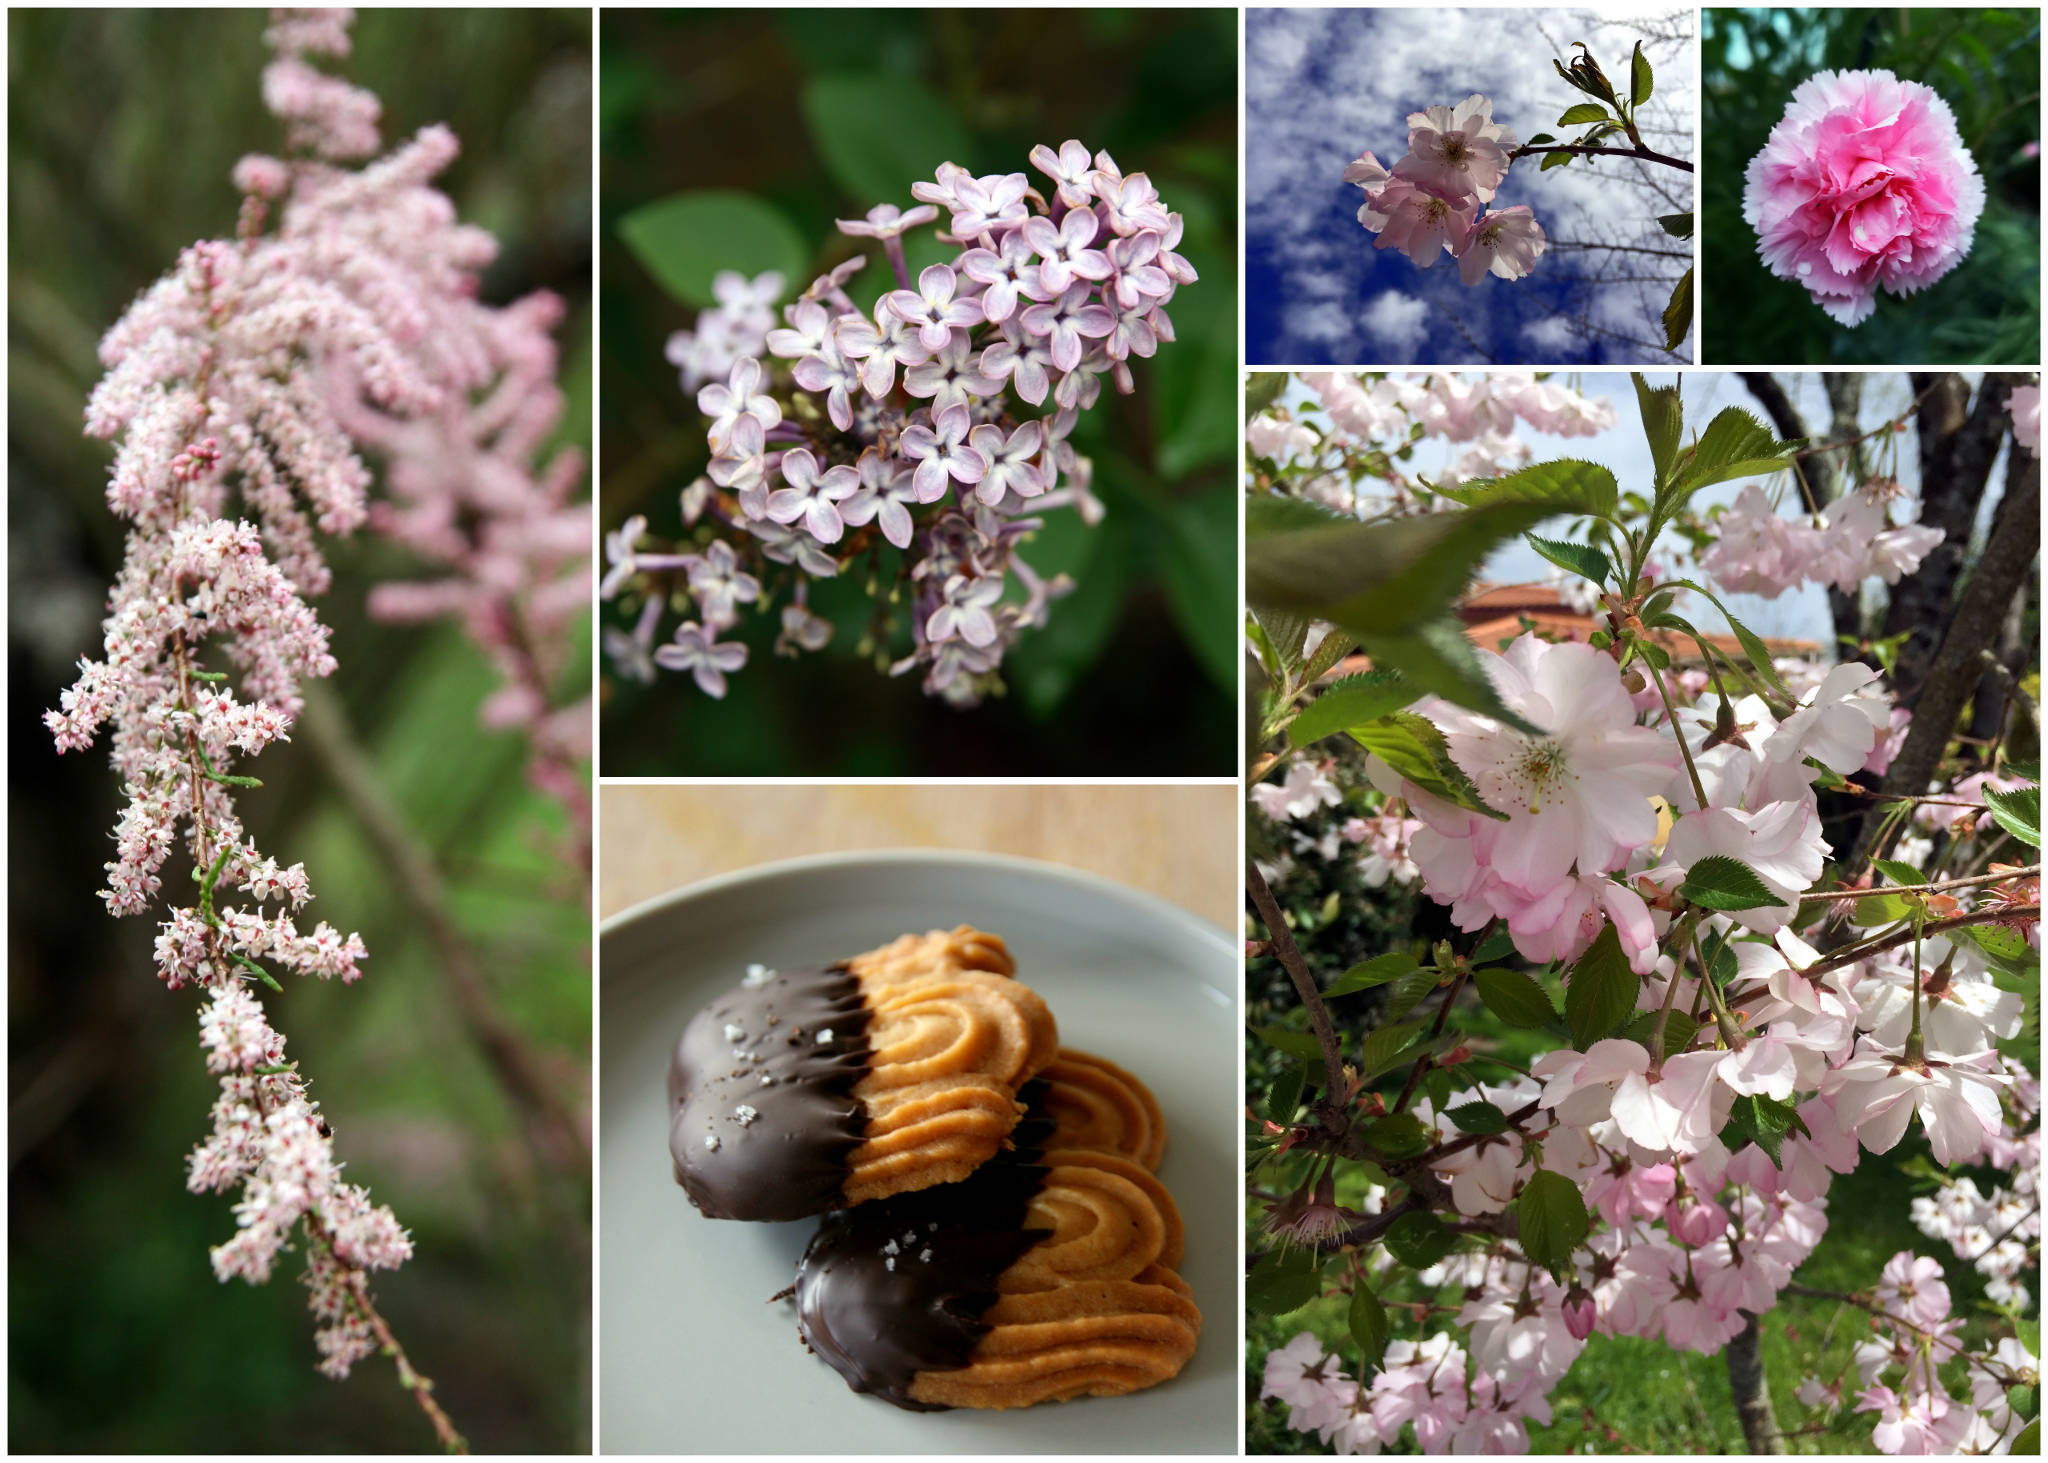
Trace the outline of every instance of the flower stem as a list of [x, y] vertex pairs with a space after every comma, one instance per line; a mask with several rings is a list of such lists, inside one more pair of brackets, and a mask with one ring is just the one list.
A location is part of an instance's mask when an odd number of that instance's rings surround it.
[[1247, 861], [1246, 889], [1269, 933], [1272, 952], [1288, 973], [1304, 1005], [1323, 1054], [1327, 1079], [1327, 1104], [1342, 1103], [1346, 1086], [1340, 1043], [1313, 976], [1308, 969], [1275, 898], [1254, 861]]
[[1666, 711], [1667, 724], [1673, 731], [1693, 789], [1696, 796], [1699, 810], [1706, 811], [1707, 798], [1690, 749], [1676, 720], [1675, 707], [1661, 676], [1655, 666], [1644, 660], [1643, 665], [1657, 689]]

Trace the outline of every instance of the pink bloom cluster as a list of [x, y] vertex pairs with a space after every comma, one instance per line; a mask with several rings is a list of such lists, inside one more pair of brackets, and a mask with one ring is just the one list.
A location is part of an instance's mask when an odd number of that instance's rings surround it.
[[[235, 173], [246, 194], [238, 239], [198, 243], [110, 329], [99, 350], [107, 371], [86, 409], [87, 434], [117, 440], [106, 498], [129, 526], [124, 565], [110, 595], [102, 658], [87, 660], [46, 721], [60, 751], [84, 750], [106, 729], [126, 797], [103, 897], [116, 916], [157, 908], [164, 864], [182, 842], [200, 886], [196, 903], [166, 902], [154, 953], [167, 987], [203, 989], [200, 1041], [220, 1085], [212, 1134], [190, 1157], [193, 1190], [239, 1189], [236, 1236], [212, 1252], [219, 1276], [266, 1281], [295, 1230], [303, 1230], [323, 1370], [339, 1377], [372, 1349], [364, 1272], [402, 1264], [412, 1247], [393, 1215], [343, 1179], [328, 1128], [248, 982], [274, 983], [267, 967], [352, 983], [367, 952], [357, 934], [298, 923], [313, 893], [303, 865], [281, 866], [249, 840], [235, 808], [236, 762], [287, 736], [305, 679], [333, 673], [327, 631], [306, 602], [331, 582], [316, 534], [346, 535], [364, 523], [369, 475], [352, 432], [375, 427], [394, 458], [394, 486], [432, 469], [465, 476], [449, 498], [490, 477], [509, 495], [535, 490], [513, 482], [549, 416], [552, 305], [541, 300], [494, 312], [476, 304], [477, 277], [496, 247], [486, 233], [457, 224], [450, 202], [428, 184], [456, 155], [454, 136], [437, 127], [358, 171], [337, 164], [376, 150], [376, 98], [317, 73], [306, 58], [347, 54], [348, 12], [278, 11], [264, 93], [303, 159], [244, 158]], [[535, 542], [494, 546], [504, 564], [568, 563], [571, 513], [554, 522], [513, 514]], [[417, 465], [400, 439], [436, 441]]]
[[[846, 235], [879, 242], [898, 283], [865, 311], [846, 292], [865, 259], [857, 255], [816, 280], [775, 319], [783, 280], [723, 275], [715, 285], [719, 303], [668, 348], [708, 425], [709, 477], [684, 491], [683, 516], [696, 535], [676, 553], [642, 554], [638, 519], [608, 538], [607, 598], [633, 585], [646, 597], [633, 631], [608, 630], [605, 647], [621, 674], [650, 681], [657, 667], [689, 672], [714, 697], [747, 658], [747, 646], [719, 638], [737, 624], [739, 603], [770, 604], [773, 578], [791, 586], [778, 650], [820, 649], [832, 628], [808, 610], [809, 583], [841, 574], [887, 544], [903, 553], [888, 593], [908, 598], [912, 648], [890, 671], [923, 670], [926, 693], [969, 706], [995, 687], [1004, 653], [1071, 583], [1040, 578], [1017, 552], [1048, 510], [1069, 506], [1092, 524], [1103, 512], [1090, 490], [1093, 468], [1070, 439], [1108, 377], [1121, 392], [1133, 389], [1131, 363], [1174, 339], [1167, 304], [1197, 273], [1177, 251], [1183, 227], [1143, 172], [1123, 173], [1111, 157], [1072, 141], [1031, 151], [1042, 185], [1021, 172], [978, 177], [949, 162], [910, 190], [917, 204], [906, 212], [889, 203], [838, 226]], [[683, 573], [697, 612], [657, 648], [660, 595], [640, 575]], [[955, 252], [909, 277], [902, 235], [943, 220], [937, 236]]]
[[1995, 1185], [1987, 1196], [1969, 1176], [1958, 1177], [1931, 1195], [1914, 1197], [1911, 1216], [1923, 1235], [1949, 1243], [1958, 1259], [1969, 1262], [1986, 1280], [1986, 1294], [1996, 1303], [2024, 1313], [2035, 1299], [2019, 1279], [2033, 1265], [2041, 1231], [2038, 1183], [2041, 1155], [2038, 1078], [2021, 1070], [2005, 1093], [2003, 1122], [1984, 1155], [1984, 1163], [2008, 1177], [2008, 1183]]
[[1700, 564], [1726, 591], [1774, 598], [1805, 583], [1825, 583], [1852, 594], [1864, 580], [1874, 576], [1891, 585], [1913, 572], [1944, 536], [1938, 528], [1917, 523], [1917, 506], [1908, 521], [1896, 527], [1890, 523], [1890, 504], [1898, 489], [1896, 482], [1874, 478], [1830, 503], [1817, 515], [1779, 517], [1759, 484], [1745, 484], [1735, 503], [1719, 515], [1716, 541], [1700, 558]]
[[[1862, 1391], [1857, 1394], [1855, 1411], [1878, 1414], [1871, 1439], [1882, 1453], [1899, 1455], [2007, 1453], [2027, 1419], [2014, 1411], [2008, 1399], [2014, 1389], [2038, 1386], [2038, 1361], [2018, 1338], [2004, 1338], [1988, 1356], [1968, 1355], [1959, 1340], [1963, 1322], [1951, 1318], [1951, 1296], [1938, 1261], [1902, 1250], [1886, 1264], [1875, 1295], [1883, 1313], [1877, 1317], [1874, 1335], [1857, 1346], [1854, 1361]], [[1968, 1397], [1955, 1397], [1939, 1379], [1939, 1370], [1961, 1357]], [[1810, 1406], [1837, 1390], [1817, 1386], [1802, 1390], [1800, 1399]], [[1896, 1373], [1897, 1387], [1879, 1380]]]
[[1313, 1333], [1305, 1331], [1267, 1356], [1261, 1398], [1281, 1400], [1289, 1407], [1289, 1425], [1299, 1431], [1313, 1431], [1340, 1455], [1371, 1454], [1397, 1442], [1405, 1428], [1412, 1428], [1416, 1445], [1426, 1454], [1491, 1455], [1527, 1452], [1527, 1420], [1549, 1423], [1551, 1414], [1545, 1394], [1558, 1377], [1522, 1366], [1505, 1376], [1476, 1365], [1448, 1333], [1436, 1333], [1419, 1341], [1399, 1340], [1388, 1345], [1381, 1368], [1365, 1386], [1346, 1374], [1339, 1356], [1326, 1353]]
[[1438, 105], [1409, 115], [1409, 152], [1387, 170], [1369, 150], [1344, 169], [1344, 180], [1362, 188], [1366, 199], [1357, 212], [1360, 224], [1376, 236], [1376, 249], [1397, 248], [1421, 268], [1430, 268], [1446, 250], [1457, 260], [1464, 284], [1475, 285], [1488, 274], [1511, 280], [1527, 276], [1547, 247], [1544, 232], [1527, 205], [1489, 209], [1511, 164], [1516, 138], [1491, 119], [1491, 100], [1476, 93], [1454, 107]]
[[1967, 256], [1986, 197], [1983, 181], [1959, 134], [1950, 105], [1929, 87], [1882, 71], [1822, 71], [1801, 83], [1763, 150], [1748, 164], [1744, 216], [1757, 235], [1760, 257], [1776, 276], [1800, 285], [1837, 322], [1853, 328], [1872, 314], [1878, 287], [1903, 297], [1937, 282]]

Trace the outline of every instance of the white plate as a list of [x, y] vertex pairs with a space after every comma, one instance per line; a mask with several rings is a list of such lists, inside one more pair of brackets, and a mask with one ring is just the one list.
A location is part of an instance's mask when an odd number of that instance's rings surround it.
[[[601, 926], [600, 1439], [605, 1453], [950, 1454], [1236, 1453], [1237, 1413], [1237, 950], [1221, 931], [1167, 903], [1059, 866], [1011, 858], [922, 850], [835, 855], [784, 862], [709, 881], [633, 908]], [[775, 967], [825, 963], [877, 946], [900, 934], [967, 923], [1003, 936], [1017, 959], [1018, 975], [1051, 1004], [1064, 1044], [1124, 1064], [1155, 1091], [1167, 1119], [1169, 1142], [1161, 1172], [1187, 1224], [1186, 1278], [1206, 1319], [1198, 1352], [1174, 1381], [1133, 1395], [1000, 1412], [911, 1413], [855, 1392], [799, 1343], [793, 1309], [767, 1299], [787, 1285], [816, 1221], [772, 1225], [706, 1220], [672, 1179], [664, 1082], [671, 1047], [688, 1017], [758, 961]]]

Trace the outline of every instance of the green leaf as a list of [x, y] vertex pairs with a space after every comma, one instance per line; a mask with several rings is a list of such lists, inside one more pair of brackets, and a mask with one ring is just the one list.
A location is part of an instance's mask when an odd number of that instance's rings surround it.
[[1738, 1095], [1732, 1105], [1729, 1120], [1719, 1137], [1732, 1154], [1752, 1141], [1770, 1157], [1775, 1167], [1783, 1169], [1781, 1153], [1784, 1136], [1794, 1130], [1811, 1136], [1804, 1121], [1790, 1104], [1760, 1095]]
[[1609, 114], [1606, 108], [1596, 103], [1579, 103], [1572, 106], [1561, 115], [1557, 125], [1568, 127], [1608, 120]]
[[1413, 1113], [1403, 1112], [1381, 1117], [1367, 1124], [1363, 1135], [1371, 1146], [1386, 1157], [1392, 1159], [1411, 1157], [1426, 1150], [1433, 1140], [1433, 1134]]
[[1559, 151], [1546, 153], [1542, 162], [1539, 167], [1539, 171], [1544, 171], [1569, 165], [1573, 158], [1573, 154]]
[[1506, 707], [1455, 613], [1447, 612], [1408, 635], [1372, 634], [1366, 647], [1377, 665], [1398, 670], [1424, 691], [1492, 717], [1534, 736], [1544, 732]]
[[1330, 984], [1322, 993], [1326, 1000], [1389, 983], [1417, 968], [1421, 963], [1415, 956], [1406, 952], [1395, 951], [1384, 953], [1352, 967]]
[[1246, 1304], [1254, 1313], [1271, 1316], [1281, 1316], [1299, 1309], [1322, 1294], [1321, 1261], [1313, 1251], [1303, 1247], [1289, 1247], [1268, 1253], [1257, 1262], [1247, 1276], [1245, 1290]]
[[1951, 938], [1961, 936], [1973, 942], [1995, 961], [2008, 965], [2017, 965], [2032, 958], [2032, 951], [2024, 936], [2009, 927], [1983, 924], [1958, 927], [1948, 932]]
[[1994, 818], [2000, 827], [2017, 839], [2037, 849], [2041, 846], [2040, 833], [2040, 790], [2037, 785], [2004, 792], [1984, 788], [1984, 796]]
[[621, 219], [617, 227], [623, 243], [667, 294], [682, 304], [700, 308], [714, 305], [713, 279], [720, 271], [733, 270], [750, 277], [766, 272], [782, 273], [786, 284], [802, 289], [809, 253], [797, 228], [773, 204], [736, 190], [703, 190], [672, 195], [636, 209]]
[[1322, 1058], [1322, 1048], [1316, 1037], [1310, 1033], [1295, 1031], [1281, 1027], [1268, 1025], [1253, 1028], [1254, 1033], [1269, 1046], [1285, 1054], [1319, 1062]]
[[1286, 372], [1253, 372], [1246, 375], [1245, 382], [1245, 416], [1247, 421], [1270, 407], [1283, 393], [1288, 377]]
[[1184, 640], [1218, 687], [1236, 694], [1240, 641], [1234, 608], [1236, 601], [1239, 490], [1227, 483], [1176, 501], [1171, 511], [1160, 515], [1165, 531], [1153, 536], [1169, 601]]
[[1677, 892], [1679, 896], [1701, 907], [1722, 912], [1733, 912], [1768, 906], [1780, 906], [1786, 903], [1772, 892], [1749, 866], [1731, 857], [1715, 855], [1699, 860], [1692, 865]]
[[1542, 558], [1605, 587], [1613, 572], [1612, 566], [1604, 553], [1597, 548], [1569, 541], [1547, 539], [1530, 533], [1524, 539]]
[[2011, 1456], [2038, 1456], [2040, 1452], [2040, 1420], [2036, 1418], [2027, 1422], [2014, 1439], [2009, 1449]]
[[[1359, 1066], [1362, 1079], [1368, 1081], [1390, 1067], [1413, 1042], [1421, 1028], [1420, 1022], [1381, 1026], [1367, 1036], [1362, 1046]], [[1417, 971], [1410, 974], [1428, 976], [1426, 972]]]
[[1871, 864], [1896, 885], [1907, 886], [1923, 885], [1927, 882], [1925, 876], [1912, 865], [1895, 860], [1885, 859], [1873, 859]]
[[941, 163], [971, 161], [971, 139], [950, 107], [920, 82], [907, 76], [855, 72], [813, 76], [804, 86], [799, 102], [814, 146], [829, 175], [861, 211], [880, 203], [909, 204], [908, 191], [911, 181], [932, 178]]
[[1312, 684], [1331, 669], [1356, 647], [1356, 641], [1342, 631], [1331, 629], [1324, 636], [1303, 667], [1300, 680], [1304, 684]]
[[1910, 918], [1914, 908], [1903, 898], [1894, 894], [1883, 894], [1857, 900], [1850, 918], [1851, 923], [1860, 927], [1872, 927], [1889, 925]]
[[[1690, 1045], [1701, 1026], [1685, 1013], [1674, 1009], [1667, 1017], [1663, 1042], [1664, 1056], [1668, 1058], [1684, 1050]], [[1658, 1016], [1657, 1012], [1642, 1012], [1619, 1032], [1623, 1039], [1632, 1040], [1648, 1049]]]
[[1694, 216], [1690, 213], [1680, 213], [1656, 217], [1658, 224], [1668, 236], [1681, 240], [1691, 240], [1694, 232]]
[[1332, 734], [1370, 722], [1382, 716], [1400, 710], [1420, 697], [1422, 691], [1391, 669], [1376, 669], [1340, 680], [1320, 692], [1287, 729], [1291, 746], [1303, 747]]
[[1321, 513], [1311, 518], [1294, 509], [1282, 511], [1266, 505], [1294, 501], [1265, 494], [1246, 503], [1246, 586], [1250, 604], [1302, 611], [1327, 620], [1367, 643], [1375, 633], [1412, 633], [1453, 605], [1493, 549], [1564, 507], [1498, 498], [1466, 511], [1366, 523]]
[[1643, 428], [1652, 456], [1657, 482], [1660, 486], [1667, 477], [1683, 437], [1683, 416], [1680, 387], [1675, 386], [1651, 388], [1641, 373], [1632, 373]]
[[1512, 935], [1500, 930], [1489, 937], [1468, 957], [1473, 964], [1481, 964], [1499, 960], [1513, 953], [1515, 949]]
[[1348, 1327], [1353, 1340], [1359, 1346], [1362, 1356], [1362, 1377], [1369, 1377], [1379, 1370], [1389, 1334], [1389, 1323], [1384, 1308], [1364, 1280], [1354, 1279], [1348, 1314]]
[[1457, 1238], [1436, 1215], [1425, 1211], [1416, 1211], [1402, 1215], [1387, 1231], [1384, 1241], [1387, 1250], [1396, 1260], [1417, 1270], [1425, 1270], [1442, 1260], [1456, 1245]]
[[1438, 987], [1439, 973], [1433, 968], [1421, 968], [1399, 977], [1389, 988], [1385, 1006], [1381, 1014], [1383, 1020], [1396, 1021], [1415, 1008], [1417, 1004]]
[[1508, 504], [1529, 504], [1543, 507], [1552, 512], [1606, 517], [1618, 506], [1619, 488], [1612, 470], [1602, 465], [1573, 459], [1560, 459], [1531, 465], [1502, 477], [1440, 490], [1443, 495], [1474, 508]]
[[1451, 758], [1440, 730], [1431, 722], [1413, 713], [1397, 712], [1348, 730], [1352, 738], [1421, 790], [1499, 820], [1506, 816], [1485, 806], [1476, 790]]
[[[1785, 468], [1797, 442], [1779, 442], [1754, 415], [1742, 408], [1730, 406], [1718, 413], [1695, 445], [1681, 459], [1673, 478], [1677, 499], [1668, 505], [1660, 494], [1659, 508], [1674, 511], [1694, 492], [1703, 487], [1741, 477], [1764, 476]], [[1686, 286], [1689, 310], [1690, 271]]]
[[1472, 979], [1483, 1003], [1501, 1020], [1511, 1026], [1529, 1029], [1544, 1027], [1555, 1021], [1557, 1014], [1549, 996], [1540, 985], [1526, 974], [1505, 968], [1496, 967], [1473, 971]]
[[1469, 1134], [1489, 1135], [1504, 1132], [1507, 1127], [1506, 1114], [1500, 1107], [1491, 1102], [1481, 1100], [1467, 1103], [1448, 1109], [1444, 1114], [1460, 1131]]
[[1604, 928], [1567, 975], [1565, 1011], [1574, 1046], [1582, 1050], [1612, 1033], [1635, 1010], [1640, 983], [1622, 950], [1616, 928], [1610, 923]]
[[1298, 1109], [1306, 1083], [1306, 1073], [1301, 1067], [1291, 1067], [1274, 1085], [1268, 1095], [1265, 1106], [1266, 1117], [1272, 1122], [1283, 1125], [1289, 1123]]
[[1666, 349], [1675, 353], [1691, 330], [1693, 318], [1693, 293], [1694, 269], [1690, 266], [1675, 286], [1661, 319], [1666, 332]]
[[1572, 1252], [1587, 1233], [1590, 1221], [1577, 1185], [1556, 1172], [1540, 1169], [1532, 1174], [1516, 1204], [1519, 1244], [1529, 1261], [1559, 1275], [1571, 1259]]
[[1751, 668], [1767, 687], [1789, 700], [1795, 699], [1774, 666], [1768, 648], [1758, 636], [1728, 610], [1724, 603], [1707, 588], [1693, 580], [1674, 580], [1673, 586], [1691, 589], [1709, 600], [1722, 614], [1742, 648]]
[[1643, 53], [1641, 41], [1637, 41], [1632, 59], [1631, 106], [1639, 106], [1651, 97], [1653, 86], [1653, 75], [1650, 63]]

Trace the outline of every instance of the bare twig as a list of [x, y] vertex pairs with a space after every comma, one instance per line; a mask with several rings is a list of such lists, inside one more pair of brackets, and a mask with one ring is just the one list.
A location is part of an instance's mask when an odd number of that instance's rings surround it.
[[1308, 969], [1274, 896], [1256, 865], [1247, 860], [1246, 889], [1270, 935], [1272, 951], [1290, 977], [1308, 1013], [1310, 1022], [1323, 1054], [1327, 1077], [1326, 1102], [1342, 1103], [1346, 1087], [1340, 1043], [1312, 973]]

